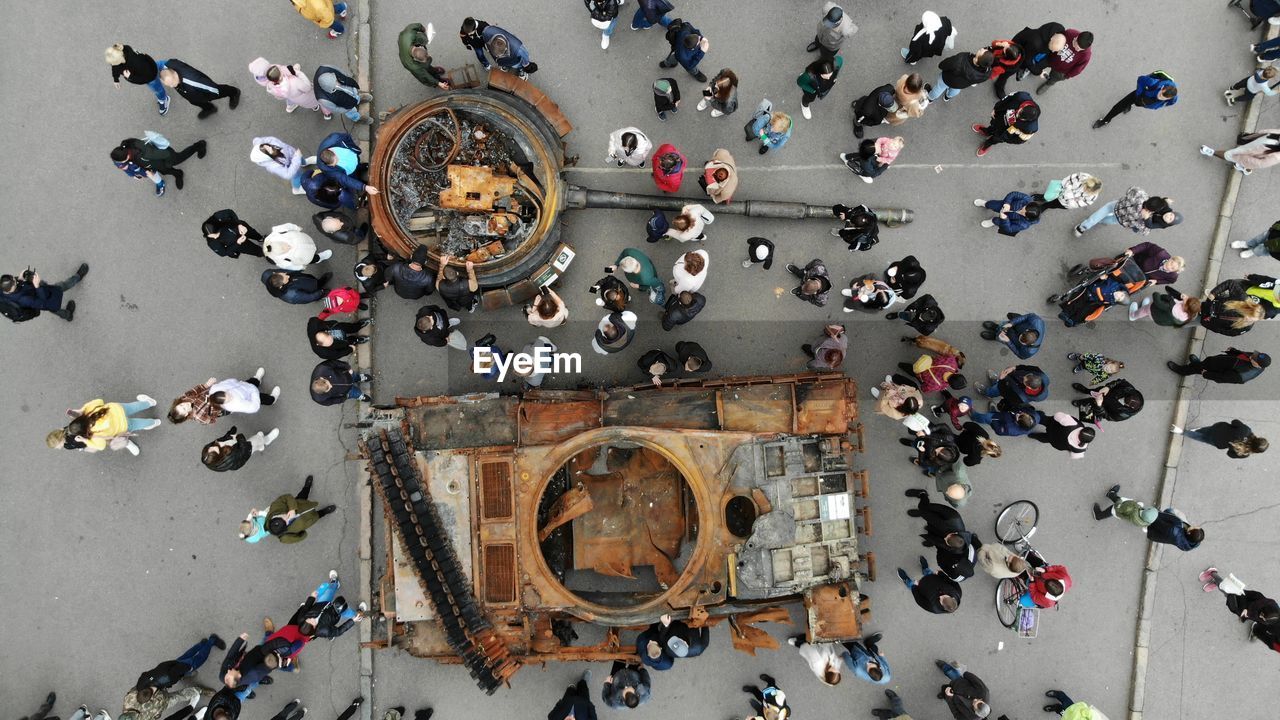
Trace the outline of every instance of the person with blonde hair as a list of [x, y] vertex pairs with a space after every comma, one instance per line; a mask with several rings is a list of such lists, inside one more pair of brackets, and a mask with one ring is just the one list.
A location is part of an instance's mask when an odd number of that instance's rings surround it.
[[714, 222], [715, 216], [703, 206], [699, 204], [690, 204], [684, 206], [679, 214], [672, 220], [670, 229], [666, 232], [665, 236], [684, 242], [705, 240], [705, 226]]
[[138, 455], [138, 447], [127, 437], [133, 433], [153, 429], [162, 423], [159, 419], [133, 417], [141, 412], [156, 406], [157, 402], [149, 396], [140, 393], [134, 403], [108, 403], [101, 399], [90, 401], [77, 410], [66, 411], [73, 418], [64, 429], [51, 432], [45, 440], [51, 449], [59, 448], [97, 452], [108, 449], [126, 448], [134, 455]]
[[758, 140], [761, 144], [759, 154], [765, 154], [772, 149], [779, 149], [784, 146], [791, 136], [793, 129], [793, 122], [790, 116], [785, 113], [774, 111], [772, 102], [765, 97], [761, 102], [745, 127], [746, 135], [745, 140], [749, 142]]
[[154, 94], [160, 115], [165, 115], [169, 107], [170, 100], [164, 84], [159, 79], [159, 65], [151, 56], [136, 51], [128, 45], [116, 43], [107, 48], [104, 54], [105, 60], [110, 66], [115, 87], [119, 89], [121, 77], [134, 85], [146, 85]]
[[1232, 337], [1244, 334], [1252, 329], [1253, 325], [1265, 318], [1265, 310], [1255, 297], [1248, 295], [1241, 280], [1229, 279], [1224, 281], [1207, 293], [1201, 304], [1200, 313], [1200, 325], [1209, 331]]
[[886, 118], [889, 124], [895, 126], [901, 125], [909, 119], [921, 117], [930, 103], [924, 81], [918, 73], [903, 74], [894, 84], [894, 91], [897, 108], [888, 114]]
[[1221, 421], [1208, 426], [1184, 429], [1176, 425], [1171, 426], [1171, 432], [1199, 442], [1209, 444], [1218, 449], [1225, 450], [1228, 456], [1234, 459], [1241, 459], [1266, 452], [1269, 447], [1269, 441], [1255, 434], [1250, 427], [1238, 419], [1234, 419], [1229, 422]]
[[348, 4], [344, 2], [333, 2], [333, 0], [290, 0], [295, 9], [306, 19], [312, 22], [323, 30], [327, 30], [327, 36], [331, 39], [335, 39], [341, 36], [345, 29], [340, 19], [345, 19], [348, 14]]
[[1078, 172], [1070, 175], [1060, 180], [1051, 181], [1042, 194], [1045, 200], [1042, 209], [1078, 209], [1093, 205], [1099, 197], [1103, 184], [1100, 179], [1088, 173]]

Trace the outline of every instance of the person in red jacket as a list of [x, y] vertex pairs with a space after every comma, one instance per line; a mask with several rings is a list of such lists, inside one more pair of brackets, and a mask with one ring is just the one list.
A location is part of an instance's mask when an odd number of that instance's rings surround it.
[[1092, 32], [1065, 29], [1066, 43], [1058, 52], [1051, 52], [1047, 79], [1037, 87], [1036, 94], [1040, 95], [1051, 86], [1063, 80], [1074, 78], [1082, 72], [1091, 60], [1091, 47], [1094, 38]]
[[1036, 607], [1047, 609], [1055, 607], [1060, 599], [1072, 587], [1072, 581], [1066, 567], [1062, 565], [1047, 565], [1033, 569], [1029, 587], [1022, 597], [1022, 606], [1028, 606], [1028, 601]]
[[363, 308], [360, 294], [352, 287], [343, 287], [330, 290], [323, 302], [325, 307], [317, 316], [319, 320], [324, 320], [333, 315], [354, 313]]
[[687, 159], [676, 147], [669, 143], [664, 143], [657, 150], [653, 157], [653, 175], [655, 183], [659, 189], [665, 192], [677, 192], [680, 188], [687, 163]]

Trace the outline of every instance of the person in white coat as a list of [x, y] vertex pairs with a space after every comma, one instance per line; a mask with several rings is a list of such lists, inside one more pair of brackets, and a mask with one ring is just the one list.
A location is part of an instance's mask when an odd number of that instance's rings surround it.
[[317, 252], [315, 243], [308, 235], [302, 232], [300, 226], [290, 223], [272, 227], [272, 232], [263, 240], [263, 254], [283, 270], [300, 271], [310, 264], [327, 260], [332, 254], [331, 250]]
[[847, 651], [839, 642], [829, 642], [809, 643], [804, 640], [804, 636], [788, 638], [787, 643], [798, 648], [799, 655], [808, 665], [815, 676], [827, 686], [834, 686], [839, 684], [841, 680], [841, 671]]
[[701, 249], [685, 253], [677, 258], [673, 266], [672, 294], [677, 295], [682, 292], [696, 292], [700, 290], [706, 280], [709, 267], [709, 255], [706, 250]]
[[300, 150], [273, 136], [254, 137], [249, 159], [260, 167], [277, 176], [290, 182], [293, 194], [305, 194], [302, 185], [302, 171], [304, 155]]
[[640, 168], [644, 168], [653, 146], [649, 138], [636, 127], [625, 127], [612, 132], [609, 139], [609, 151], [607, 161], [611, 163], [616, 163], [618, 167], [628, 166]]
[[705, 226], [714, 222], [715, 216], [702, 205], [698, 204], [691, 204], [683, 207], [679, 215], [672, 220], [665, 236], [684, 242], [705, 240]]

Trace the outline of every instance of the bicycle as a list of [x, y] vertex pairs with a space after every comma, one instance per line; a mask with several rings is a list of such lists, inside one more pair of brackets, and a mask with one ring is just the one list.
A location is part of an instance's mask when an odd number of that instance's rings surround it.
[[[1003, 578], [997, 583], [995, 601], [997, 616], [1002, 625], [1016, 631], [1021, 638], [1033, 638], [1037, 637], [1039, 608], [1022, 606], [1022, 598], [1029, 587], [1029, 572], [1014, 578]], [[1020, 500], [1009, 504], [998, 515], [995, 522], [995, 531], [998, 539], [1015, 553], [1024, 558], [1032, 554], [1041, 557], [1029, 540], [1034, 535], [1039, 516], [1038, 506], [1030, 500]]]

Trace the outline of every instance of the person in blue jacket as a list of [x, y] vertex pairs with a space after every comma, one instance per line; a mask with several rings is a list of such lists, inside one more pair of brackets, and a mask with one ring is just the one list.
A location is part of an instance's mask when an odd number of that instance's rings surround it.
[[984, 413], [975, 410], [970, 414], [974, 421], [989, 425], [997, 435], [1005, 437], [1027, 436], [1039, 425], [1043, 423], [1044, 417], [1042, 413], [1036, 410], [1029, 405], [1024, 405], [1003, 410], [992, 409], [990, 412]]
[[334, 180], [344, 189], [353, 193], [366, 192], [371, 195], [375, 195], [379, 192], [377, 188], [360, 180], [358, 175], [365, 167], [360, 161], [360, 149], [353, 137], [347, 132], [335, 132], [326, 137], [319, 146], [316, 155], [305, 160], [305, 165], [313, 165], [326, 176]]
[[78, 284], [88, 274], [89, 266], [83, 262], [73, 275], [60, 283], [44, 283], [38, 273], [29, 268], [17, 276], [5, 274], [0, 276], [0, 314], [15, 322], [23, 322], [38, 316], [41, 311], [49, 311], [66, 321], [72, 321], [75, 310], [75, 301], [69, 301], [63, 306], [64, 293]]
[[357, 204], [357, 193], [352, 191], [345, 187], [335, 178], [314, 167], [303, 168], [302, 174], [301, 187], [308, 200], [314, 205], [330, 210], [334, 210], [340, 207], [356, 210]]
[[699, 82], [707, 82], [707, 76], [697, 68], [709, 47], [709, 42], [696, 27], [685, 21], [674, 21], [668, 28], [666, 37], [671, 47], [670, 53], [659, 65], [663, 68], [671, 68], [678, 64]]
[[662, 627], [659, 623], [653, 623], [650, 627], [638, 634], [636, 640], [636, 651], [643, 664], [656, 670], [661, 671], [670, 669], [674, 664], [674, 658], [661, 643]]
[[461, 26], [460, 37], [464, 45], [473, 50], [478, 60], [487, 70], [493, 66], [486, 56], [486, 50], [500, 70], [514, 73], [522, 79], [527, 79], [528, 75], [537, 71], [538, 66], [530, 60], [529, 52], [520, 39], [512, 33], [502, 28], [468, 16]]
[[981, 222], [981, 226], [985, 228], [996, 227], [999, 234], [1012, 237], [1039, 222], [1044, 203], [1041, 196], [1030, 195], [1012, 190], [1001, 200], [988, 200], [974, 199], [974, 205], [986, 208], [997, 215]]
[[1093, 123], [1093, 129], [1098, 129], [1107, 125], [1120, 114], [1129, 112], [1134, 106], [1154, 110], [1176, 104], [1178, 100], [1178, 87], [1173, 78], [1163, 71], [1158, 70], [1137, 79], [1136, 89], [1125, 96], [1115, 104], [1107, 114]]
[[323, 299], [329, 292], [327, 285], [332, 276], [330, 272], [319, 278], [303, 272], [287, 271], [277, 268], [271, 268], [263, 271], [261, 281], [270, 295], [290, 304], [309, 304]]
[[882, 685], [888, 684], [892, 679], [890, 667], [883, 655], [879, 651], [878, 642], [882, 637], [881, 633], [876, 633], [866, 638], [865, 642], [855, 641], [843, 643], [847, 652], [843, 657], [845, 663], [855, 677], [873, 684]]
[[672, 19], [666, 16], [675, 9], [668, 0], [638, 0], [638, 7], [633, 17], [631, 25], [631, 30], [642, 30], [650, 28], [655, 24], [661, 24], [664, 28], [671, 25]]
[[1045, 333], [1045, 324], [1039, 316], [1033, 313], [1022, 314], [1008, 313], [1006, 322], [1002, 324], [991, 321], [984, 321], [981, 336], [987, 340], [997, 340], [1006, 344], [1019, 359], [1027, 359], [1034, 356], [1040, 349]]
[[1049, 376], [1037, 366], [1020, 364], [1009, 368], [998, 375], [991, 374], [993, 382], [989, 385], [978, 384], [976, 388], [989, 398], [1001, 398], [1001, 409], [1008, 409], [1015, 406], [1046, 401], [1049, 396]]

